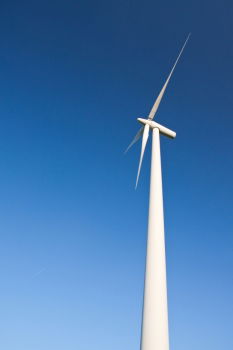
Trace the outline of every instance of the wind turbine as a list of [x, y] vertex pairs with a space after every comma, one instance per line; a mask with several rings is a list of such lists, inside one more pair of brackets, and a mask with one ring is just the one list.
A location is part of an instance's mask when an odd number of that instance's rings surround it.
[[143, 312], [141, 338], [141, 350], [169, 350], [168, 314], [167, 301], [166, 264], [165, 249], [164, 226], [163, 204], [162, 183], [160, 144], [160, 134], [164, 135], [170, 138], [175, 138], [177, 133], [153, 121], [167, 86], [177, 64], [188, 41], [191, 34], [189, 34], [175, 62], [167, 79], [154, 104], [146, 120], [141, 118], [136, 119], [143, 125], [138, 132], [129, 146], [126, 151], [136, 142], [142, 137], [142, 143], [139, 164], [136, 181], [136, 188], [137, 186], [139, 177], [144, 153], [151, 128], [153, 137], [152, 142], [151, 170], [150, 181], [149, 209], [146, 266], [145, 276], [144, 295]]

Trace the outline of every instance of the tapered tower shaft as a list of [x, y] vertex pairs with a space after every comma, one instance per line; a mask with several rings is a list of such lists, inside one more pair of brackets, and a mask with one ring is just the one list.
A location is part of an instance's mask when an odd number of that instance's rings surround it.
[[153, 134], [152, 147], [151, 169], [150, 188], [149, 210], [148, 229], [148, 234], [147, 249], [146, 264], [143, 313], [141, 343], [141, 350], [169, 350], [168, 318], [167, 301], [166, 265], [165, 250], [164, 227], [163, 205], [162, 182], [160, 144], [160, 132], [158, 128], [151, 129]]

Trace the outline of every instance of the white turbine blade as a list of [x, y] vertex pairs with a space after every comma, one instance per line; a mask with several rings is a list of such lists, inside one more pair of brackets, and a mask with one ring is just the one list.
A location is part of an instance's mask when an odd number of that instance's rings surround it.
[[144, 127], [145, 126], [141, 127], [130, 144], [127, 148], [124, 153], [128, 153], [127, 152], [139, 139], [143, 133]]
[[137, 186], [139, 178], [142, 162], [144, 154], [144, 153], [146, 146], [149, 134], [149, 128], [150, 128], [148, 124], [146, 124], [144, 128], [144, 130], [142, 140], [142, 144], [140, 158], [138, 170], [137, 176], [135, 190], [137, 187]]
[[153, 119], [156, 113], [161, 101], [167, 86], [175, 68], [177, 64], [188, 41], [191, 34], [192, 33], [190, 33], [187, 38], [179, 54], [171, 71], [165, 83], [156, 100], [149, 114], [148, 119], [151, 120]]

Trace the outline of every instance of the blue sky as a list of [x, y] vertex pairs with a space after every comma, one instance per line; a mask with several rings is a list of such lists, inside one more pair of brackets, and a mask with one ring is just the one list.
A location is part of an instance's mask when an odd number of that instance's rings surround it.
[[233, 296], [233, 234], [232, 202], [233, 194], [232, 130], [233, 126], [232, 95], [233, 67], [232, 24], [233, 6], [231, 1], [103, 1], [43, 1], [0, 2], [0, 28], [1, 38], [0, 61], [0, 220], [1, 332], [0, 347], [5, 350], [42, 350], [139, 349], [144, 264], [145, 258], [148, 202], [150, 147], [147, 148], [138, 189], [134, 190], [140, 147], [139, 143], [124, 157], [123, 152], [138, 129], [136, 118], [147, 115], [188, 33], [192, 32], [191, 39], [176, 69], [157, 114], [157, 120], [177, 132], [175, 141], [161, 138], [163, 172], [171, 350], [219, 350], [232, 348]]

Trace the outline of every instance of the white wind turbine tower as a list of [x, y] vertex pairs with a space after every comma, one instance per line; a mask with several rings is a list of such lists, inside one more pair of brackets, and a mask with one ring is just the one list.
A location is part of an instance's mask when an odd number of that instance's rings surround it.
[[166, 261], [165, 252], [164, 225], [163, 206], [162, 183], [160, 145], [160, 133], [171, 138], [176, 138], [175, 132], [153, 121], [153, 120], [173, 72], [184, 49], [191, 34], [189, 34], [164, 85], [157, 98], [149, 114], [147, 119], [138, 118], [137, 120], [143, 125], [125, 152], [142, 136], [142, 141], [141, 152], [136, 182], [136, 188], [138, 183], [143, 157], [149, 134], [151, 128], [153, 137], [152, 144], [150, 188], [148, 227], [147, 254], [146, 261], [143, 314], [141, 340], [141, 350], [169, 350], [168, 314], [167, 305]]

